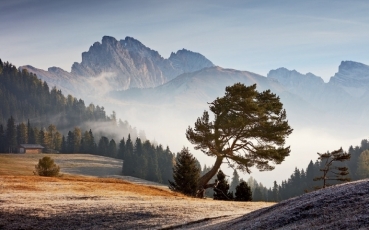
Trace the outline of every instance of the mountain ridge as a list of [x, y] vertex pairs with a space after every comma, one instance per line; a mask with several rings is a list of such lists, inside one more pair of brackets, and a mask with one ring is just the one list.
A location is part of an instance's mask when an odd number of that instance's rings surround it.
[[108, 90], [118, 90], [132, 88], [145, 88], [154, 87], [163, 84], [168, 81], [183, 73], [196, 71], [206, 67], [214, 66], [214, 64], [204, 56], [198, 53], [183, 49], [171, 54], [168, 59], [163, 58], [158, 52], [147, 47], [137, 40], [131, 37], [127, 37], [123, 40], [118, 41], [114, 37], [104, 36], [101, 43], [96, 41], [87, 51], [82, 53], [82, 59], [81, 63], [75, 62], [72, 66], [70, 73], [57, 67], [50, 67], [47, 72], [28, 65], [20, 67], [36, 74], [43, 80], [48, 82], [52, 86], [57, 86], [68, 93], [75, 91], [75, 85], [88, 85], [85, 87], [78, 86], [79, 90], [88, 89], [81, 94], [88, 93], [94, 82], [98, 82]]

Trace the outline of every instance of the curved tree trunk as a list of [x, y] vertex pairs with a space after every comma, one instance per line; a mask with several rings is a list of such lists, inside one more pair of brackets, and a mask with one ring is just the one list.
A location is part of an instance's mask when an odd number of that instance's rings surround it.
[[213, 186], [214, 184], [209, 185], [211, 186], [207, 186], [212, 177], [217, 173], [223, 161], [224, 157], [222, 156], [217, 156], [215, 163], [212, 169], [201, 177], [198, 182], [197, 184], [198, 190], [197, 197], [198, 197], [202, 198], [204, 195], [205, 188], [206, 189]]

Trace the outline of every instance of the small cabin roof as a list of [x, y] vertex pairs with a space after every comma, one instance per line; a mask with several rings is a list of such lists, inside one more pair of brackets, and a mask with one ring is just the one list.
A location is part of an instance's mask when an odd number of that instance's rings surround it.
[[30, 149], [43, 149], [44, 147], [38, 144], [20, 144], [19, 146], [23, 148]]

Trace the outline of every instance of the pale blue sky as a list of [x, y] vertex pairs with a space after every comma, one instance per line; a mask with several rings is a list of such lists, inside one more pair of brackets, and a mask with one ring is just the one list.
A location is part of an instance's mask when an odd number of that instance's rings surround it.
[[57, 66], [69, 71], [74, 62], [81, 62], [81, 53], [88, 50], [91, 45], [106, 35], [112, 36], [119, 40], [129, 36], [134, 37], [150, 48], [158, 51], [164, 58], [168, 58], [171, 52], [184, 48], [203, 54], [215, 64], [223, 67], [249, 71], [265, 75], [272, 69], [283, 67], [296, 70], [303, 73], [310, 72], [322, 77], [326, 81], [338, 71], [338, 66], [342, 60], [350, 60], [369, 64], [369, 1], [363, 0], [311, 0], [307, 1], [293, 0], [202, 0], [187, 0], [183, 1], [167, 0], [157, 0], [153, 1], [139, 0], [124, 1], [74, 0], [53, 1], [49, 0], [0, 0], [0, 58], [4, 61], [9, 61], [18, 66], [29, 64], [44, 69], [53, 66]]

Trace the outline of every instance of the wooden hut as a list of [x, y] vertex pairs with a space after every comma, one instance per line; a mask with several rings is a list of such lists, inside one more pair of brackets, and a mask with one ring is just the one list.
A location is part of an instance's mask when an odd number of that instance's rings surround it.
[[42, 153], [42, 149], [44, 149], [44, 147], [38, 144], [20, 144], [18, 148], [19, 152], [18, 150], [19, 153], [32, 154], [37, 154]]

